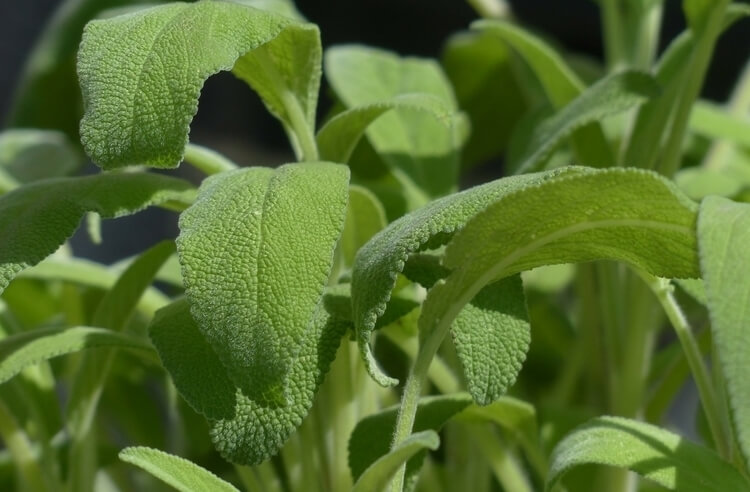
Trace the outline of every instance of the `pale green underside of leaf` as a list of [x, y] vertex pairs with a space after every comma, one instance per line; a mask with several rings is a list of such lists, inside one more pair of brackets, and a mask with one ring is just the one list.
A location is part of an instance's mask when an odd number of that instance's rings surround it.
[[349, 267], [353, 265], [357, 251], [378, 232], [386, 226], [387, 222], [384, 209], [382, 205], [374, 194], [366, 188], [356, 185], [350, 185], [346, 219], [338, 246], [341, 252], [345, 266]]
[[211, 438], [222, 456], [232, 462], [243, 464], [257, 464], [273, 456], [299, 425], [311, 407], [317, 387], [321, 384], [345, 332], [351, 324], [330, 316], [320, 307], [305, 334], [295, 358], [290, 365], [287, 389], [291, 399], [286, 406], [264, 406], [245, 395], [230, 379], [224, 366], [203, 336], [190, 314], [187, 301], [179, 300], [158, 312], [148, 331], [164, 366], [170, 374], [178, 391], [193, 409], [205, 416], [211, 425]]
[[439, 446], [440, 440], [438, 434], [429, 430], [412, 434], [385, 455], [381, 457], [365, 470], [353, 487], [353, 492], [372, 492], [384, 490], [390, 480], [400, 467], [416, 454], [423, 450], [436, 450]]
[[547, 486], [548, 491], [570, 468], [587, 464], [597, 464], [629, 469], [669, 489], [684, 492], [706, 492], [743, 491], [750, 490], [750, 485], [737, 470], [709, 449], [688, 441], [673, 433], [652, 425], [618, 417], [601, 417], [593, 420], [571, 433], [556, 446], [552, 453]]
[[323, 126], [316, 137], [321, 158], [329, 161], [344, 163], [348, 162], [354, 149], [369, 126], [383, 115], [392, 110], [422, 111], [430, 114], [445, 125], [449, 130], [451, 122], [452, 108], [441, 99], [433, 95], [416, 93], [397, 95], [391, 99], [354, 107], [336, 115]]
[[75, 148], [63, 133], [52, 130], [20, 129], [9, 129], [0, 133], [0, 170], [4, 170], [20, 183], [30, 182], [39, 179], [59, 177], [72, 173], [82, 162], [82, 156], [79, 150]]
[[[372, 377], [380, 384], [386, 386], [396, 384], [396, 380], [390, 378], [379, 369], [369, 346], [369, 339], [378, 319], [384, 312], [399, 273], [403, 270], [409, 255], [424, 249], [433, 248], [443, 244], [475, 214], [500, 197], [533, 182], [544, 178], [544, 174], [513, 176], [512, 177], [479, 186], [432, 202], [424, 207], [393, 222], [361, 248], [356, 258], [352, 276], [352, 306], [359, 345], [366, 366]], [[563, 173], [572, 172], [566, 169]]]
[[750, 466], [750, 387], [747, 382], [750, 371], [750, 256], [748, 246], [750, 242], [750, 205], [736, 203], [720, 197], [707, 197], [701, 204], [698, 222], [698, 239], [701, 267], [711, 323], [712, 337], [726, 384], [732, 419], [738, 443], [748, 466]]
[[363, 106], [383, 103], [401, 95], [417, 93], [436, 97], [443, 102], [451, 117], [449, 126], [429, 112], [397, 109], [381, 116], [367, 128], [367, 136], [374, 149], [399, 180], [408, 180], [430, 196], [440, 196], [453, 190], [458, 174], [459, 161], [457, 150], [461, 143], [458, 133], [460, 123], [455, 99], [450, 84], [437, 63], [431, 60], [415, 58], [401, 58], [391, 52], [360, 46], [338, 46], [327, 50], [325, 56], [325, 70], [328, 81], [345, 107], [351, 109]]
[[[481, 20], [472, 24], [472, 28], [490, 33], [510, 45], [527, 64], [543, 88], [548, 99], [555, 109], [560, 110], [583, 93], [585, 86], [581, 80], [554, 49], [539, 38], [524, 30], [508, 22], [493, 20]], [[615, 157], [607, 141], [601, 126], [596, 122], [592, 122], [577, 129], [573, 136], [573, 144], [580, 163], [596, 167], [613, 166]]]
[[348, 170], [345, 166], [327, 163], [307, 163], [282, 166], [275, 170], [268, 168], [248, 168], [216, 175], [204, 181], [196, 203], [181, 215], [177, 246], [191, 310], [202, 332], [226, 368], [232, 380], [250, 397], [282, 405], [293, 398], [285, 389], [288, 373], [311, 322], [330, 274], [335, 246], [344, 224], [348, 194]]
[[654, 79], [645, 73], [634, 71], [625, 71], [610, 76], [601, 80], [585, 90], [576, 98], [551, 117], [544, 121], [534, 129], [529, 139], [525, 155], [519, 158], [521, 163], [516, 172], [518, 174], [537, 169], [552, 153], [561, 142], [582, 126], [622, 112], [632, 108], [659, 94], [659, 89]]
[[169, 485], [182, 492], [214, 491], [225, 492], [239, 492], [234, 486], [226, 482], [207, 470], [183, 458], [166, 453], [162, 451], [146, 447], [130, 447], [122, 450], [118, 455], [121, 460], [139, 467]]
[[35, 182], [0, 197], [0, 237], [13, 239], [0, 241], [0, 292], [5, 288], [13, 277], [24, 269], [34, 265], [58, 249], [74, 232], [84, 214], [93, 210], [106, 219], [135, 213], [151, 205], [188, 204], [193, 200], [195, 191], [189, 183], [183, 180], [160, 175], [141, 173], [105, 174], [75, 178], [61, 178]]
[[690, 127], [692, 131], [713, 139], [725, 139], [746, 149], [750, 149], [750, 121], [746, 118], [742, 118], [735, 115], [712, 103], [704, 101], [699, 101], [693, 107], [690, 120]]
[[65, 329], [51, 328], [42, 328], [24, 332], [0, 340], [0, 383], [6, 382], [26, 367], [60, 356], [91, 348], [124, 348], [152, 352], [152, 347], [145, 341], [133, 335], [116, 332], [102, 328], [80, 326]]
[[203, 1], [192, 3], [175, 3], [142, 10], [122, 16], [90, 22], [85, 29], [79, 53], [78, 71], [86, 112], [81, 123], [81, 139], [88, 154], [102, 167], [114, 168], [132, 164], [145, 164], [157, 167], [174, 167], [179, 163], [188, 140], [189, 124], [196, 112], [200, 90], [206, 79], [217, 72], [231, 70], [257, 91], [270, 111], [282, 121], [288, 130], [290, 120], [297, 117], [313, 129], [320, 74], [321, 50], [317, 28], [280, 15], [231, 2]]

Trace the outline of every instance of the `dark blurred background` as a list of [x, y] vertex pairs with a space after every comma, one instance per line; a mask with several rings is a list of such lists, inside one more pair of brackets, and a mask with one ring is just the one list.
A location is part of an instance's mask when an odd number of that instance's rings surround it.
[[[403, 54], [439, 57], [445, 40], [453, 33], [465, 29], [477, 16], [464, 0], [299, 0], [296, 5], [306, 17], [320, 26], [324, 46], [356, 42], [386, 48]], [[279, 123], [268, 114], [255, 94], [230, 74], [224, 73], [210, 79], [204, 88], [199, 111], [191, 130], [191, 140], [217, 149], [243, 165], [271, 165], [290, 160], [292, 156]], [[526, 25], [544, 33], [567, 50], [602, 59], [602, 46], [598, 8], [594, 0], [517, 0], [511, 2], [516, 17]], [[11, 103], [24, 62], [60, 0], [0, 0], [0, 115], [7, 124], [10, 117]], [[137, 253], [155, 240], [175, 236], [174, 215], [163, 212], [154, 212], [148, 218], [141, 215], [105, 222], [103, 231], [106, 246], [94, 246], [80, 233], [73, 239], [76, 252], [106, 262]], [[741, 69], [750, 56], [750, 21], [746, 19], [737, 23], [721, 37], [707, 80], [703, 96], [720, 102], [726, 99]], [[662, 47], [685, 27], [679, 0], [667, 0], [661, 41]], [[324, 84], [319, 114], [322, 118], [331, 103]], [[67, 131], [75, 133], [75, 121], [69, 121]], [[65, 90], [75, 91], [77, 87], [71, 86]], [[63, 90], [59, 98], [66, 98]], [[47, 126], [56, 126], [52, 120]], [[109, 237], [117, 238], [107, 243]]]

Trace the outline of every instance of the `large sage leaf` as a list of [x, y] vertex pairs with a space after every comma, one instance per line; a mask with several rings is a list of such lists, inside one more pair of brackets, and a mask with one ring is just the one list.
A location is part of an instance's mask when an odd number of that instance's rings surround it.
[[60, 356], [86, 349], [101, 347], [124, 348], [139, 350], [153, 353], [153, 349], [147, 342], [133, 335], [115, 332], [108, 329], [80, 326], [65, 329], [51, 328], [26, 331], [5, 338], [0, 341], [0, 384], [5, 382], [17, 374], [26, 367]]
[[711, 322], [712, 337], [718, 358], [718, 363], [726, 382], [732, 420], [738, 443], [748, 465], [750, 465], [750, 389], [747, 378], [750, 370], [750, 320], [747, 315], [750, 304], [750, 256], [747, 251], [750, 240], [750, 205], [736, 203], [720, 197], [707, 197], [701, 204], [698, 222], [698, 240], [701, 267]]
[[548, 158], [559, 143], [583, 126], [632, 108], [659, 94], [659, 89], [654, 79], [645, 73], [634, 71], [625, 71], [610, 76], [601, 80], [585, 90], [576, 98], [551, 117], [536, 126], [526, 143], [526, 150], [515, 173], [522, 173], [534, 170]]
[[317, 310], [306, 331], [288, 373], [288, 393], [292, 399], [284, 406], [264, 405], [244, 394], [231, 380], [224, 365], [206, 340], [190, 314], [186, 300], [179, 300], [158, 312], [149, 329], [150, 335], [164, 366], [170, 374], [178, 391], [195, 410], [205, 416], [211, 425], [211, 438], [222, 456], [233, 462], [244, 464], [257, 464], [273, 456], [299, 425], [311, 407], [317, 389], [322, 382], [344, 334], [351, 324], [329, 315], [322, 307]]
[[459, 123], [456, 116], [457, 107], [450, 84], [435, 61], [413, 58], [401, 58], [389, 52], [360, 46], [342, 46], [328, 49], [325, 56], [325, 70], [327, 79], [344, 106], [351, 109], [361, 106], [382, 103], [404, 94], [418, 93], [431, 95], [441, 100], [452, 114], [452, 125], [447, 126], [432, 114], [411, 110], [395, 110], [381, 116], [368, 127], [367, 136], [374, 149], [400, 181], [407, 181], [407, 186], [416, 187], [431, 197], [443, 195], [453, 190], [457, 179], [459, 162], [457, 151], [461, 143], [456, 127]]
[[13, 277], [24, 269], [34, 265], [55, 251], [75, 230], [86, 212], [93, 211], [106, 218], [112, 218], [135, 213], [151, 205], [164, 205], [175, 204], [182, 208], [194, 198], [194, 189], [187, 181], [160, 175], [140, 173], [123, 174], [105, 174], [76, 178], [62, 178], [39, 181], [17, 189], [0, 197], [0, 237], [4, 238], [0, 243], [0, 292], [5, 288]]
[[143, 469], [181, 492], [194, 492], [202, 490], [224, 492], [239, 492], [236, 488], [205, 469], [187, 460], [158, 450], [145, 447], [130, 447], [122, 450], [118, 455], [120, 459]]
[[649, 424], [616, 417], [600, 417], [590, 421], [567, 436], [553, 449], [547, 485], [548, 491], [570, 468], [587, 464], [600, 464], [629, 469], [669, 489], [684, 492], [702, 492], [745, 491], [750, 490], [750, 484], [734, 467], [707, 448], [693, 443], [673, 433]]
[[[378, 319], [384, 312], [397, 278], [411, 254], [424, 249], [434, 248], [443, 244], [475, 214], [500, 197], [524, 186], [557, 174], [549, 173], [516, 176], [486, 184], [437, 200], [393, 222], [361, 248], [355, 260], [352, 277], [352, 306], [359, 345], [368, 371], [379, 384], [386, 386], [396, 384], [396, 380], [389, 377], [380, 370], [369, 346], [369, 339]], [[562, 173], [577, 172], [566, 168]]]
[[345, 166], [327, 163], [307, 163], [282, 166], [276, 170], [268, 168], [248, 168], [216, 175], [204, 181], [197, 202], [181, 215], [177, 245], [187, 293], [192, 312], [203, 334], [226, 368], [231, 380], [250, 397], [269, 404], [283, 405], [294, 397], [285, 387], [290, 369], [306, 336], [331, 271], [334, 249], [344, 224], [348, 193], [348, 170]]
[[157, 167], [175, 167], [182, 159], [190, 122], [196, 112], [201, 87], [208, 77], [220, 71], [231, 70], [257, 91], [270, 111], [283, 122], [299, 155], [303, 148], [313, 148], [312, 135], [319, 83], [321, 52], [318, 30], [314, 25], [298, 23], [290, 18], [237, 3], [205, 1], [164, 5], [108, 19], [89, 22], [85, 30], [79, 53], [78, 70], [86, 113], [81, 123], [81, 139], [88, 154], [100, 165], [107, 169], [142, 163]]

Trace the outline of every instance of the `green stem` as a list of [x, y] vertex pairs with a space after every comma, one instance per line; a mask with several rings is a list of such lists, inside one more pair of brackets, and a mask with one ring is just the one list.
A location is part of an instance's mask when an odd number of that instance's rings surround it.
[[184, 161], [208, 175], [217, 174], [221, 172], [237, 169], [239, 167], [230, 160], [214, 150], [194, 144], [188, 143], [185, 148]]
[[8, 192], [14, 189], [21, 184], [0, 166], [0, 194]]
[[624, 43], [625, 37], [623, 17], [620, 11], [619, 0], [601, 0], [601, 12], [603, 23], [603, 33], [607, 65], [611, 71], [621, 66], [626, 60], [626, 47]]
[[478, 429], [468, 425], [469, 433], [473, 442], [474, 441], [487, 461], [495, 477], [505, 490], [517, 492], [532, 492], [533, 489], [525, 472], [515, 453], [500, 441], [499, 437], [494, 432], [487, 432], [487, 429]]
[[657, 298], [664, 310], [681, 344], [696, 385], [711, 433], [720, 455], [727, 460], [731, 460], [731, 455], [728, 437], [721, 416], [719, 401], [713, 387], [711, 376], [704, 362], [698, 345], [686, 318], [673, 296], [674, 289], [669, 280], [655, 277], [645, 273], [640, 273]]
[[723, 27], [724, 15], [729, 0], [716, 0], [716, 4], [711, 11], [701, 34], [696, 41], [686, 71], [683, 75], [684, 81], [673, 117], [671, 131], [666, 142], [661, 162], [657, 167], [657, 171], [670, 178], [681, 166], [682, 146], [693, 105], [699, 94], [713, 53], [716, 41]]
[[504, 0], [467, 0], [470, 5], [477, 13], [481, 17], [487, 19], [496, 19], [511, 18], [511, 6]]
[[34, 492], [38, 491], [55, 490], [45, 479], [45, 475], [39, 466], [36, 459], [35, 454], [27, 437], [6, 405], [0, 399], [0, 436], [4, 442], [24, 481], [27, 489]]

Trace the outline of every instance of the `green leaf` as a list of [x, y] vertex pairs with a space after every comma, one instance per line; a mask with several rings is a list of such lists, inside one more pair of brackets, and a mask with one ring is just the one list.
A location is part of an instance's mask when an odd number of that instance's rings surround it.
[[712, 336], [722, 373], [726, 382], [732, 420], [738, 443], [748, 465], [750, 465], [750, 389], [747, 383], [747, 377], [750, 366], [750, 346], [747, 335], [748, 321], [747, 309], [750, 304], [750, 290], [747, 283], [750, 278], [750, 260], [747, 247], [750, 241], [750, 205], [736, 203], [720, 197], [707, 197], [701, 204], [698, 222], [698, 241], [700, 260], [711, 324]]
[[[421, 337], [443, 337], [462, 308], [486, 285], [509, 275], [544, 265], [610, 259], [621, 261], [659, 276], [685, 278], [698, 276], [698, 263], [695, 233], [696, 204], [688, 199], [668, 180], [654, 173], [630, 169], [595, 170], [588, 168], [567, 168], [576, 171], [560, 175], [550, 174], [551, 178], [500, 197], [472, 218], [453, 238], [446, 248], [442, 264], [454, 272], [430, 290], [424, 303], [419, 323]], [[474, 364], [488, 364], [491, 360], [485, 357]]]
[[425, 449], [435, 450], [439, 447], [440, 439], [435, 431], [424, 431], [410, 435], [410, 436], [385, 455], [381, 457], [365, 470], [353, 487], [353, 492], [372, 492], [384, 490], [390, 480], [400, 467], [414, 455]]
[[[352, 433], [349, 442], [349, 464], [354, 480], [358, 480], [367, 469], [381, 457], [386, 455], [390, 448], [392, 436], [396, 423], [398, 408], [393, 407], [366, 417], [359, 421]], [[446, 422], [471, 405], [472, 401], [471, 397], [463, 392], [458, 394], [424, 397], [420, 399], [416, 414], [414, 426], [414, 432], [429, 430], [438, 432]], [[421, 468], [425, 454], [423, 453], [411, 458], [407, 464], [407, 476], [415, 476]]]
[[148, 249], [132, 262], [101, 300], [93, 316], [93, 323], [97, 326], [119, 331], [123, 329], [131, 313], [163, 264], [175, 252], [175, 246], [172, 240], [163, 241]]
[[40, 179], [64, 176], [73, 172], [82, 164], [82, 156], [63, 133], [51, 130], [9, 129], [0, 133], [0, 167], [18, 181], [24, 183]]
[[176, 3], [143, 10], [114, 18], [89, 22], [85, 30], [79, 53], [78, 70], [84, 100], [85, 114], [81, 124], [81, 139], [87, 152], [95, 162], [107, 169], [142, 163], [156, 167], [176, 167], [181, 160], [188, 137], [189, 124], [197, 110], [199, 93], [206, 79], [219, 71], [230, 70], [257, 91], [270, 111], [281, 120], [290, 135], [298, 154], [310, 147], [319, 85], [321, 51], [318, 30], [312, 25], [299, 23], [289, 18], [236, 3], [206, 2]]
[[224, 365], [208, 343], [190, 314], [186, 300], [179, 300], [159, 312], [148, 330], [164, 366], [170, 374], [178, 391], [193, 409], [204, 415], [211, 425], [211, 437], [218, 450], [226, 459], [239, 464], [257, 464], [273, 456], [300, 424], [312, 405], [315, 394], [330, 366], [349, 323], [329, 315], [319, 307], [290, 366], [288, 381], [288, 393], [293, 399], [285, 406], [267, 406], [247, 397], [231, 380]]
[[576, 98], [551, 117], [535, 127], [526, 144], [526, 152], [519, 159], [520, 164], [515, 172], [520, 174], [531, 170], [535, 170], [548, 159], [560, 142], [585, 125], [625, 111], [641, 104], [660, 93], [658, 86], [652, 77], [644, 73], [636, 71], [625, 71], [606, 77], [585, 90]]
[[118, 455], [121, 460], [139, 467], [176, 489], [183, 492], [214, 491], [239, 492], [234, 486], [226, 482], [207, 470], [183, 458], [169, 454], [159, 450], [145, 447], [129, 447], [122, 450]]
[[587, 464], [600, 464], [629, 469], [669, 489], [684, 492], [704, 492], [743, 491], [750, 490], [750, 484], [738, 471], [709, 449], [688, 441], [673, 433], [649, 424], [616, 417], [601, 417], [592, 420], [580, 427], [561, 441], [552, 452], [550, 470], [547, 485], [547, 491], [571, 468]]
[[227, 369], [231, 379], [250, 397], [266, 404], [282, 405], [293, 398], [287, 387], [290, 368], [307, 333], [331, 271], [334, 249], [344, 224], [348, 191], [348, 170], [345, 166], [327, 163], [306, 163], [281, 166], [276, 170], [265, 168], [248, 168], [216, 175], [204, 181], [197, 202], [181, 215], [177, 246], [191, 310], [203, 334]]
[[105, 218], [113, 218], [135, 213], [151, 205], [183, 205], [191, 201], [195, 192], [189, 182], [167, 176], [142, 173], [123, 174], [104, 174], [75, 178], [62, 178], [39, 181], [22, 187], [0, 197], [0, 237], [12, 237], [13, 241], [0, 241], [0, 292], [6, 287], [12, 278], [24, 269], [34, 265], [55, 251], [75, 230], [86, 211], [95, 211]]
[[451, 331], [458, 356], [464, 371], [469, 390], [475, 402], [481, 405], [488, 405], [502, 396], [515, 381], [527, 353], [531, 339], [529, 321], [520, 274], [489, 285], [482, 289], [459, 314], [453, 324]]
[[697, 33], [701, 32], [705, 26], [707, 20], [715, 3], [715, 0], [683, 0], [683, 9], [689, 28]]
[[347, 163], [359, 141], [369, 126], [383, 115], [392, 110], [403, 110], [422, 111], [430, 114], [449, 129], [451, 122], [451, 108], [441, 99], [433, 95], [413, 93], [396, 95], [392, 99], [357, 106], [339, 113], [329, 120], [321, 129], [316, 137], [321, 158], [334, 162]]
[[356, 253], [367, 241], [386, 226], [385, 211], [375, 195], [364, 187], [351, 185], [349, 189], [349, 198], [346, 219], [340, 239], [339, 246], [345, 265], [349, 266], [353, 265]]
[[148, 343], [133, 335], [115, 332], [108, 329], [81, 326], [66, 329], [48, 328], [42, 328], [24, 332], [0, 340], [0, 383], [6, 382], [26, 367], [63, 355], [76, 352], [84, 349], [104, 347], [112, 347], [133, 349], [150, 352], [152, 348]]
[[[481, 20], [472, 24], [472, 29], [483, 31], [498, 37], [512, 47], [528, 65], [544, 90], [549, 101], [555, 109], [560, 110], [583, 93], [585, 85], [554, 49], [539, 38], [507, 22], [494, 20]], [[581, 164], [597, 167], [609, 166], [615, 164], [615, 157], [599, 124], [593, 122], [578, 129], [574, 134], [573, 143]]]
[[429, 196], [439, 196], [454, 190], [458, 172], [458, 149], [460, 142], [457, 134], [456, 103], [449, 83], [438, 65], [432, 60], [413, 58], [401, 58], [389, 52], [360, 46], [339, 46], [327, 50], [325, 57], [325, 70], [327, 79], [341, 102], [348, 108], [382, 103], [401, 95], [415, 93], [431, 95], [442, 101], [453, 117], [449, 127], [429, 113], [410, 110], [397, 110], [384, 114], [369, 126], [367, 134], [370, 143], [389, 168], [401, 182], [421, 190]]
[[446, 243], [457, 229], [461, 228], [472, 216], [503, 195], [543, 178], [544, 174], [516, 176], [479, 186], [432, 202], [422, 208], [395, 221], [375, 236], [361, 249], [355, 260], [352, 276], [352, 307], [359, 345], [368, 372], [382, 386], [394, 385], [398, 382], [384, 374], [379, 368], [369, 345], [369, 340], [378, 319], [384, 312], [397, 278], [411, 254], [426, 249], [434, 248]]
[[462, 151], [462, 156], [464, 168], [485, 162], [493, 157], [497, 157], [506, 149], [513, 128], [524, 112], [527, 104], [525, 100], [519, 83], [514, 76], [512, 66], [512, 54], [509, 49], [492, 36], [485, 33], [464, 32], [451, 36], [446, 43], [441, 56], [441, 63], [454, 89], [459, 107], [468, 114], [471, 125], [471, 133]]
[[704, 101], [698, 101], [693, 107], [690, 119], [690, 129], [695, 132], [712, 139], [724, 139], [750, 150], [750, 122], [745, 118], [738, 117], [712, 103]]

